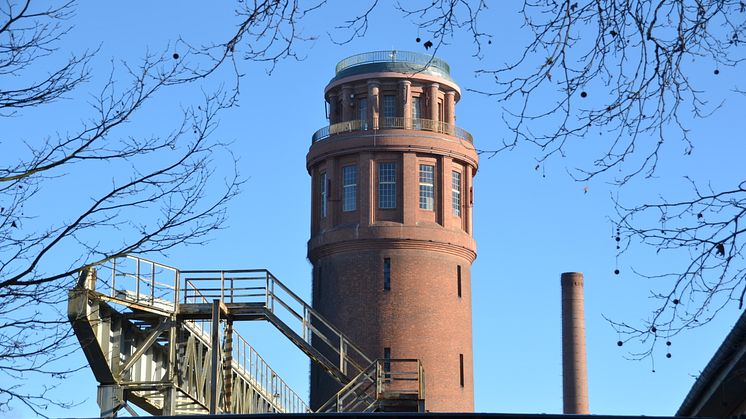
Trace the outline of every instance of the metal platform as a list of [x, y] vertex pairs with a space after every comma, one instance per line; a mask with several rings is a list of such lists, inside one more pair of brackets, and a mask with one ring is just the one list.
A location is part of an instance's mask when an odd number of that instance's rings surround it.
[[424, 372], [418, 360], [371, 360], [343, 334], [265, 269], [251, 270], [181, 270], [141, 258], [128, 256], [82, 271], [77, 286], [69, 292], [68, 317], [99, 385], [98, 400], [102, 417], [113, 417], [121, 409], [129, 409], [131, 403], [154, 415], [179, 415], [231, 413], [310, 413], [307, 405], [233, 328], [235, 321], [268, 321], [294, 344], [340, 383], [341, 390], [320, 411], [332, 412], [369, 411], [424, 411]]

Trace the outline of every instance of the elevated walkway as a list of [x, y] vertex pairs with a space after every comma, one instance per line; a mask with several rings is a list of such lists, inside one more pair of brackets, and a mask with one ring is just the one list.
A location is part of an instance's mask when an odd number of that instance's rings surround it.
[[[68, 316], [99, 385], [98, 403], [103, 417], [115, 416], [117, 411], [133, 404], [154, 415], [174, 415], [212, 413], [310, 413], [308, 406], [266, 363], [246, 340], [233, 330], [234, 321], [266, 320], [273, 325], [294, 344], [340, 383], [343, 390], [323, 406], [324, 411], [424, 411], [423, 369], [417, 360], [371, 360], [344, 335], [267, 270], [182, 270], [140, 258], [128, 256], [82, 272], [77, 285], [69, 294]], [[401, 364], [410, 366], [413, 370], [402, 375], [390, 367]]]

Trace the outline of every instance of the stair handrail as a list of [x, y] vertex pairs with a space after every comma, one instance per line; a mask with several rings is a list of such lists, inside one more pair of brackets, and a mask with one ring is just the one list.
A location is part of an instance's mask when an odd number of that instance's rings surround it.
[[[204, 294], [198, 289], [187, 290], [188, 283], [182, 273], [192, 271], [182, 271], [177, 268], [136, 256], [127, 255], [122, 258], [115, 258], [110, 261], [111, 266], [102, 263], [97, 266], [104, 266], [111, 271], [110, 283], [102, 282], [107, 289], [101, 294], [107, 295], [118, 302], [129, 302], [141, 305], [148, 305], [163, 312], [165, 303], [169, 305], [169, 312], [176, 313], [181, 302], [180, 294], [187, 295], [190, 291], [194, 303], [211, 303], [210, 295]], [[267, 375], [277, 380], [276, 384], [270, 379], [271, 384], [257, 375], [251, 376], [252, 365], [245, 365], [240, 368], [248, 375], [264, 396], [273, 399], [272, 402], [288, 412], [306, 412], [310, 410], [300, 397], [266, 362], [256, 351], [239, 333], [234, 330], [233, 335], [237, 342], [242, 342], [234, 346], [233, 350], [234, 354], [244, 345], [243, 354], [248, 350], [249, 354], [254, 353], [256, 357], [253, 370], [257, 372], [262, 369], [262, 375]], [[187, 320], [191, 332], [205, 344], [210, 345], [209, 334], [209, 321]], [[117, 287], [117, 278], [134, 280], [134, 290], [130, 290], [125, 287]], [[132, 260], [134, 264], [134, 272], [129, 272], [122, 269], [122, 263], [116, 263], [120, 259]], [[158, 280], [156, 267], [168, 272], [168, 276], [174, 279], [169, 283]], [[91, 284], [83, 284], [91, 287], [91, 291], [95, 291], [95, 281]], [[142, 270], [143, 265], [150, 268], [149, 273]], [[162, 294], [156, 295], [156, 290], [160, 290]], [[250, 364], [253, 359], [249, 356]], [[170, 297], [161, 299], [162, 296]], [[184, 287], [180, 286], [183, 281]], [[274, 396], [280, 394], [279, 398]]]
[[[340, 401], [353, 389], [360, 384], [361, 381], [365, 381], [367, 379], [372, 384], [374, 389], [377, 387], [376, 379], [378, 370], [379, 360], [375, 360], [335, 394], [320, 407], [316, 411], [316, 413], [332, 412], [340, 412]], [[376, 399], [375, 392], [372, 399], [374, 403]], [[336, 405], [335, 410], [330, 410], [331, 407]], [[365, 395], [357, 395], [359, 398]]]
[[[285, 313], [300, 322], [300, 336], [311, 345], [314, 336], [329, 347], [335, 354], [338, 360], [334, 363], [345, 376], [352, 378], [373, 361], [342, 332], [323, 316], [315, 310], [267, 269], [236, 269], [232, 270], [181, 270], [183, 296], [181, 300], [182, 304], [187, 304], [199, 298], [209, 301], [217, 297], [227, 304], [246, 302], [263, 302], [266, 309], [277, 316], [279, 308], [283, 308]], [[329, 336], [320, 329], [329, 330], [333, 336]], [[348, 365], [353, 367], [353, 371], [347, 372]], [[280, 291], [286, 295], [287, 300], [281, 296]], [[294, 303], [298, 307], [291, 307]]]
[[[276, 315], [279, 307], [283, 307], [286, 313], [300, 321], [301, 325], [300, 337], [311, 345], [321, 343], [326, 344], [336, 356], [338, 362], [334, 363], [324, 353], [320, 354], [336, 366], [342, 374], [352, 380], [366, 370], [366, 365], [375, 365], [375, 361], [370, 358], [342, 332], [266, 269], [202, 270], [182, 270], [133, 255], [127, 255], [123, 258], [135, 261], [135, 274], [121, 272], [119, 275], [134, 279], [136, 289], [132, 296], [117, 289], [117, 258], [111, 260], [112, 277], [110, 286], [112, 298], [119, 299], [134, 298], [134, 302], [159, 308], [156, 303], [163, 305], [167, 303], [175, 312], [180, 304], [199, 303], [208, 303], [217, 298], [226, 304], [244, 302], [248, 299], [257, 302], [263, 300], [264, 306], [269, 312]], [[169, 272], [170, 282], [156, 281], [157, 269]], [[141, 263], [150, 267], [149, 278], [142, 279], [140, 269]], [[196, 284], [203, 281], [220, 282], [212, 287], [201, 287]], [[150, 293], [141, 298], [140, 282], [145, 283], [145, 289]], [[237, 281], [257, 281], [247, 284], [256, 286], [235, 285]], [[278, 294], [280, 291], [289, 297], [288, 302]], [[291, 307], [293, 303], [299, 305], [299, 310]], [[244, 275], [236, 278], [234, 274]], [[354, 369], [348, 372], [348, 366]], [[156, 289], [160, 292], [157, 296]]]

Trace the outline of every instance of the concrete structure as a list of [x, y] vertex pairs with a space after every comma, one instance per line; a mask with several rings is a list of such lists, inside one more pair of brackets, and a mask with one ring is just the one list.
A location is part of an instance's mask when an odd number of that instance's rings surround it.
[[[432, 411], [473, 411], [471, 288], [470, 266], [477, 255], [472, 226], [473, 180], [479, 162], [469, 133], [455, 126], [455, 105], [461, 97], [458, 85], [451, 79], [448, 63], [428, 55], [398, 51], [382, 51], [351, 56], [337, 64], [336, 74], [324, 90], [330, 125], [316, 132], [307, 157], [307, 169], [312, 178], [311, 237], [308, 244], [308, 256], [313, 265], [313, 308], [335, 325], [371, 358], [417, 358], [424, 365], [426, 409]], [[315, 409], [338, 391], [339, 385], [313, 364], [311, 374], [311, 409]], [[396, 365], [388, 366], [395, 375]]]
[[563, 370], [563, 414], [589, 414], [587, 372], [584, 315], [583, 274], [579, 272], [566, 272], [561, 275], [562, 301], [562, 348]]

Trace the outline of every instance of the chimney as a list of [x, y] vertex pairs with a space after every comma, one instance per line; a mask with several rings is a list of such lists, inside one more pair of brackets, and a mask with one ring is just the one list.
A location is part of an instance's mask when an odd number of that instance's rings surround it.
[[579, 272], [567, 272], [561, 274], [562, 302], [562, 348], [563, 370], [563, 414], [589, 414], [586, 356], [584, 316], [583, 274]]

